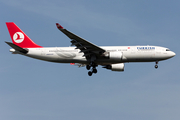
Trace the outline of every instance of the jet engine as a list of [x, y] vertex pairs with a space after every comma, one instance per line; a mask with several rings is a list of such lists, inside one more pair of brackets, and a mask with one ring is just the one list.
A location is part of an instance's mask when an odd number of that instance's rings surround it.
[[122, 52], [109, 52], [105, 54], [105, 57], [107, 57], [112, 60], [122, 60], [123, 55]]
[[115, 64], [107, 65], [104, 67], [103, 68], [109, 69], [113, 71], [124, 71], [124, 63], [118, 63], [120, 64]]

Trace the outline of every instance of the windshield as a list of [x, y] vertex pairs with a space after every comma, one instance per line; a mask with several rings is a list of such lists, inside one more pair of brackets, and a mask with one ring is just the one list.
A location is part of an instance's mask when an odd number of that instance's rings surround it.
[[170, 51], [170, 49], [166, 49], [166, 51]]

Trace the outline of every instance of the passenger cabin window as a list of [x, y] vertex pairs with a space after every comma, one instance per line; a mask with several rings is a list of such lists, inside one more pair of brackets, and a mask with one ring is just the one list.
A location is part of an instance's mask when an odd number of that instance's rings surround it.
[[170, 49], [166, 49], [166, 51], [170, 51]]

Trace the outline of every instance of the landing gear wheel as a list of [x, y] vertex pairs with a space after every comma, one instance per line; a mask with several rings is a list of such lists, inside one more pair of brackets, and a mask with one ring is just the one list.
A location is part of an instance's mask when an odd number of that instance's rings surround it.
[[[93, 72], [95, 75], [97, 72], [96, 66], [97, 68], [98, 65], [93, 61], [95, 60], [91, 61], [91, 63], [87, 65], [86, 64], [86, 69], [89, 70], [90, 70], [90, 69], [92, 70], [87, 73], [89, 74], [87, 75], [92, 76]], [[92, 68], [93, 69], [91, 69], [91, 68]]]
[[158, 67], [158, 65], [155, 65], [156, 70]]
[[97, 73], [97, 69], [95, 68], [94, 67], [92, 72], [96, 74]]
[[90, 70], [88, 73], [89, 76], [92, 76], [92, 72]]
[[90, 65], [86, 65], [86, 69], [89, 70], [90, 70], [91, 66]]

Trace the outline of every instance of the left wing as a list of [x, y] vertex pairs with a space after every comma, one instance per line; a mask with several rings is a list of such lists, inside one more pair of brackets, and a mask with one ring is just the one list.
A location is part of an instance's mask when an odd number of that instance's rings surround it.
[[102, 54], [103, 52], [104, 54], [105, 50], [97, 46], [92, 43], [91, 43], [84, 39], [78, 36], [63, 28], [60, 24], [56, 23], [57, 28], [67, 36], [71, 39], [72, 46], [73, 45], [77, 46], [76, 47], [76, 49], [80, 49], [81, 51], [79, 52], [83, 52], [85, 57], [91, 56], [92, 55], [97, 55], [95, 56], [100, 57]]
[[70, 65], [74, 65], [80, 67], [78, 68], [86, 66], [86, 64], [76, 63], [70, 63]]

